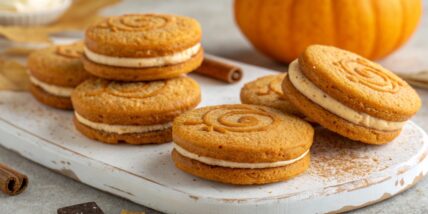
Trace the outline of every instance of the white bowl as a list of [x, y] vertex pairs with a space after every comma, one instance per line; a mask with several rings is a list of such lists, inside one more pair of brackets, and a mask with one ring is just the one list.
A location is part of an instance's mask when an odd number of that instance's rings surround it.
[[30, 12], [18, 12], [0, 11], [0, 25], [6, 25], [10, 26], [15, 25], [24, 26], [45, 25], [51, 23], [55, 21], [70, 7], [72, 0], [61, 0], [64, 2], [57, 7], [48, 9], [42, 11]]

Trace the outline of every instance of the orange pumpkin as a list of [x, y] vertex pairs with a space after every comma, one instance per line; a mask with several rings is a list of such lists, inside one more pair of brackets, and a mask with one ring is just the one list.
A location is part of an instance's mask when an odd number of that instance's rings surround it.
[[371, 59], [379, 59], [389, 54], [405, 43], [414, 31], [422, 13], [422, 0], [299, 0], [235, 0], [234, 7], [235, 19], [242, 32], [257, 49], [269, 56], [277, 60], [288, 63], [295, 59], [309, 44], [326, 44], [349, 50]]

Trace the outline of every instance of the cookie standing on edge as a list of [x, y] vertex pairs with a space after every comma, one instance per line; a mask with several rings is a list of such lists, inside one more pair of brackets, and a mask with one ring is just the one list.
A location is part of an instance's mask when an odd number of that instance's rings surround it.
[[30, 88], [31, 92], [36, 99], [41, 102], [52, 107], [63, 109], [73, 109], [70, 98], [73, 89], [82, 82], [91, 77], [91, 75], [85, 71], [79, 58], [80, 58], [83, 52], [83, 43], [80, 42], [69, 45], [59, 45], [36, 51], [29, 56], [28, 61], [28, 65], [31, 84]]
[[103, 21], [91, 26], [86, 30], [85, 37], [85, 55], [82, 59], [85, 67], [89, 72], [96, 76], [107, 79], [126, 81], [141, 81], [165, 79], [176, 77], [194, 70], [199, 67], [203, 60], [203, 49], [200, 43], [202, 33], [199, 23], [195, 20], [188, 17], [159, 14], [131, 14], [121, 16], [108, 18]]
[[296, 117], [287, 115], [272, 108], [252, 105], [239, 104], [235, 105], [225, 105], [205, 107], [186, 112], [175, 119], [173, 125], [173, 133], [174, 149], [172, 153], [173, 160], [178, 168], [193, 175], [207, 179], [225, 183], [246, 185], [271, 183], [286, 180], [303, 172], [309, 167], [310, 159], [309, 150], [313, 141], [314, 130], [310, 124]]
[[291, 104], [284, 95], [281, 86], [282, 82], [284, 78], [287, 74], [280, 74], [276, 75], [270, 75], [262, 77], [250, 82], [246, 83], [241, 90], [240, 95], [241, 102], [245, 104], [250, 104], [266, 106], [274, 108], [282, 111], [286, 113], [294, 114], [294, 115], [302, 117], [303, 116], [298, 110], [298, 109]]
[[199, 85], [193, 80], [187, 77], [181, 77], [166, 80], [149, 82], [117, 82], [100, 79], [95, 79], [87, 80], [76, 88], [72, 95], [72, 100], [75, 110], [75, 115], [74, 122], [77, 129], [82, 133], [88, 137], [103, 142], [112, 144], [121, 143], [138, 144], [161, 143], [172, 141], [171, 128], [173, 119], [180, 114], [197, 106], [200, 101], [201, 97]]
[[414, 89], [410, 87], [407, 83], [391, 72], [381, 66], [353, 53], [330, 46], [312, 45], [307, 48], [302, 55], [289, 65], [288, 78], [284, 78], [283, 87], [284, 93], [297, 108], [308, 117], [328, 129], [351, 139], [370, 144], [386, 144], [398, 136], [406, 121], [418, 111], [421, 105], [421, 101]]

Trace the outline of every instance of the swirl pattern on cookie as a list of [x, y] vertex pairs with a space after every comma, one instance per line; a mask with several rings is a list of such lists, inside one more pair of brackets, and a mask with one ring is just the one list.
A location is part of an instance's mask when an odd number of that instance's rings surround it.
[[277, 77], [271, 81], [266, 87], [260, 89], [257, 93], [257, 95], [261, 95], [262, 96], [272, 94], [276, 94], [280, 100], [286, 100], [282, 91], [281, 86], [283, 79], [282, 77]]
[[107, 21], [107, 25], [111, 30], [115, 32], [120, 31], [136, 32], [140, 31], [143, 32], [158, 29], [164, 28], [168, 24], [173, 22], [173, 17], [171, 17], [160, 15], [151, 14], [145, 15], [132, 14], [118, 17], [110, 17]]
[[228, 106], [220, 106], [216, 108], [211, 109], [202, 115], [201, 120], [191, 121], [187, 121], [184, 125], [203, 125], [202, 130], [209, 132], [215, 131], [220, 133], [235, 132], [239, 132], [243, 133], [248, 132], [255, 132], [264, 131], [275, 127], [279, 125], [280, 119], [278, 116], [261, 108], [244, 106], [236, 105], [230, 105]]
[[167, 81], [142, 82], [134, 82], [128, 83], [116, 82], [112, 81], [110, 82], [101, 80], [97, 81], [92, 90], [86, 93], [87, 96], [97, 96], [102, 94], [106, 94], [117, 97], [139, 99], [143, 99], [156, 96], [164, 90], [168, 83]]
[[57, 46], [56, 49], [56, 53], [59, 55], [69, 58], [79, 58], [82, 56], [83, 52], [83, 47], [82, 45], [80, 49], [77, 44], [73, 44], [71, 45], [65, 45]]
[[344, 74], [347, 79], [353, 82], [364, 85], [374, 90], [378, 91], [391, 93], [395, 93], [404, 85], [402, 81], [396, 77], [373, 66], [368, 61], [361, 58], [354, 59], [343, 59], [337, 62], [333, 63], [335, 66], [339, 67]]

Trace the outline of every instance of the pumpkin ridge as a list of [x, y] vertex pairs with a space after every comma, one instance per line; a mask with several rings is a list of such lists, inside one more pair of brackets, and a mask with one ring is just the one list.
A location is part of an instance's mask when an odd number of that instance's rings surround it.
[[406, 40], [406, 36], [407, 14], [405, 9], [404, 8], [405, 3], [404, 2], [409, 0], [399, 0], [400, 4], [401, 12], [403, 14], [402, 17], [403, 21], [401, 22], [400, 35], [397, 40], [395, 44], [392, 49], [393, 50], [397, 49], [400, 45], [402, 42]]
[[[294, 13], [296, 5], [296, 2], [299, 0], [290, 0], [293, 2], [290, 5], [290, 10], [291, 12], [289, 14], [289, 20], [293, 20]], [[293, 30], [295, 26], [295, 22], [293, 21], [291, 21], [289, 27], [290, 27], [289, 32], [293, 32]], [[291, 45], [290, 46], [290, 53], [292, 53], [291, 55], [297, 55], [295, 54], [294, 53], [296, 50], [295, 51], [295, 46]], [[294, 38], [295, 34], [291, 34], [290, 39], [291, 42], [294, 42], [295, 39]]]
[[262, 2], [257, 2], [258, 4], [256, 8], [258, 8], [257, 13], [255, 17], [259, 17], [258, 19], [256, 18], [256, 22], [254, 23], [255, 27], [256, 30], [254, 31], [256, 32], [255, 39], [258, 47], [264, 52], [266, 51], [266, 49], [264, 45], [264, 41], [261, 40], [264, 39], [260, 36], [262, 32], [261, 33], [262, 20], [265, 20], [261, 18], [260, 19], [261, 11], [262, 11], [265, 4], [262, 4]]
[[337, 14], [335, 5], [333, 1], [334, 0], [330, 0], [329, 2], [331, 9], [331, 14], [333, 18], [332, 17], [333, 22], [332, 25], [332, 29], [333, 33], [331, 34], [335, 37], [332, 38], [332, 44], [334, 44], [334, 46], [338, 46], [337, 32], [338, 24], [338, 20], [337, 22], [336, 17], [338, 17], [338, 14]]
[[407, 19], [407, 18], [405, 14], [404, 5], [403, 0], [399, 0], [401, 13], [402, 15], [402, 20], [403, 18], [400, 28], [400, 35], [395, 43], [395, 44], [392, 49], [395, 50], [400, 44], [402, 40], [403, 42], [405, 35], [405, 27]]
[[[372, 48], [370, 52], [368, 53], [370, 53], [368, 58], [372, 58], [376, 56], [376, 51], [378, 48], [378, 40], [379, 38], [377, 30], [374, 30], [374, 36]], [[371, 1], [370, 6], [373, 13], [374, 14], [377, 14], [377, 10], [376, 1]], [[376, 15], [373, 16], [374, 25], [376, 26], [375, 29], [379, 29], [380, 24], [379, 19]]]

